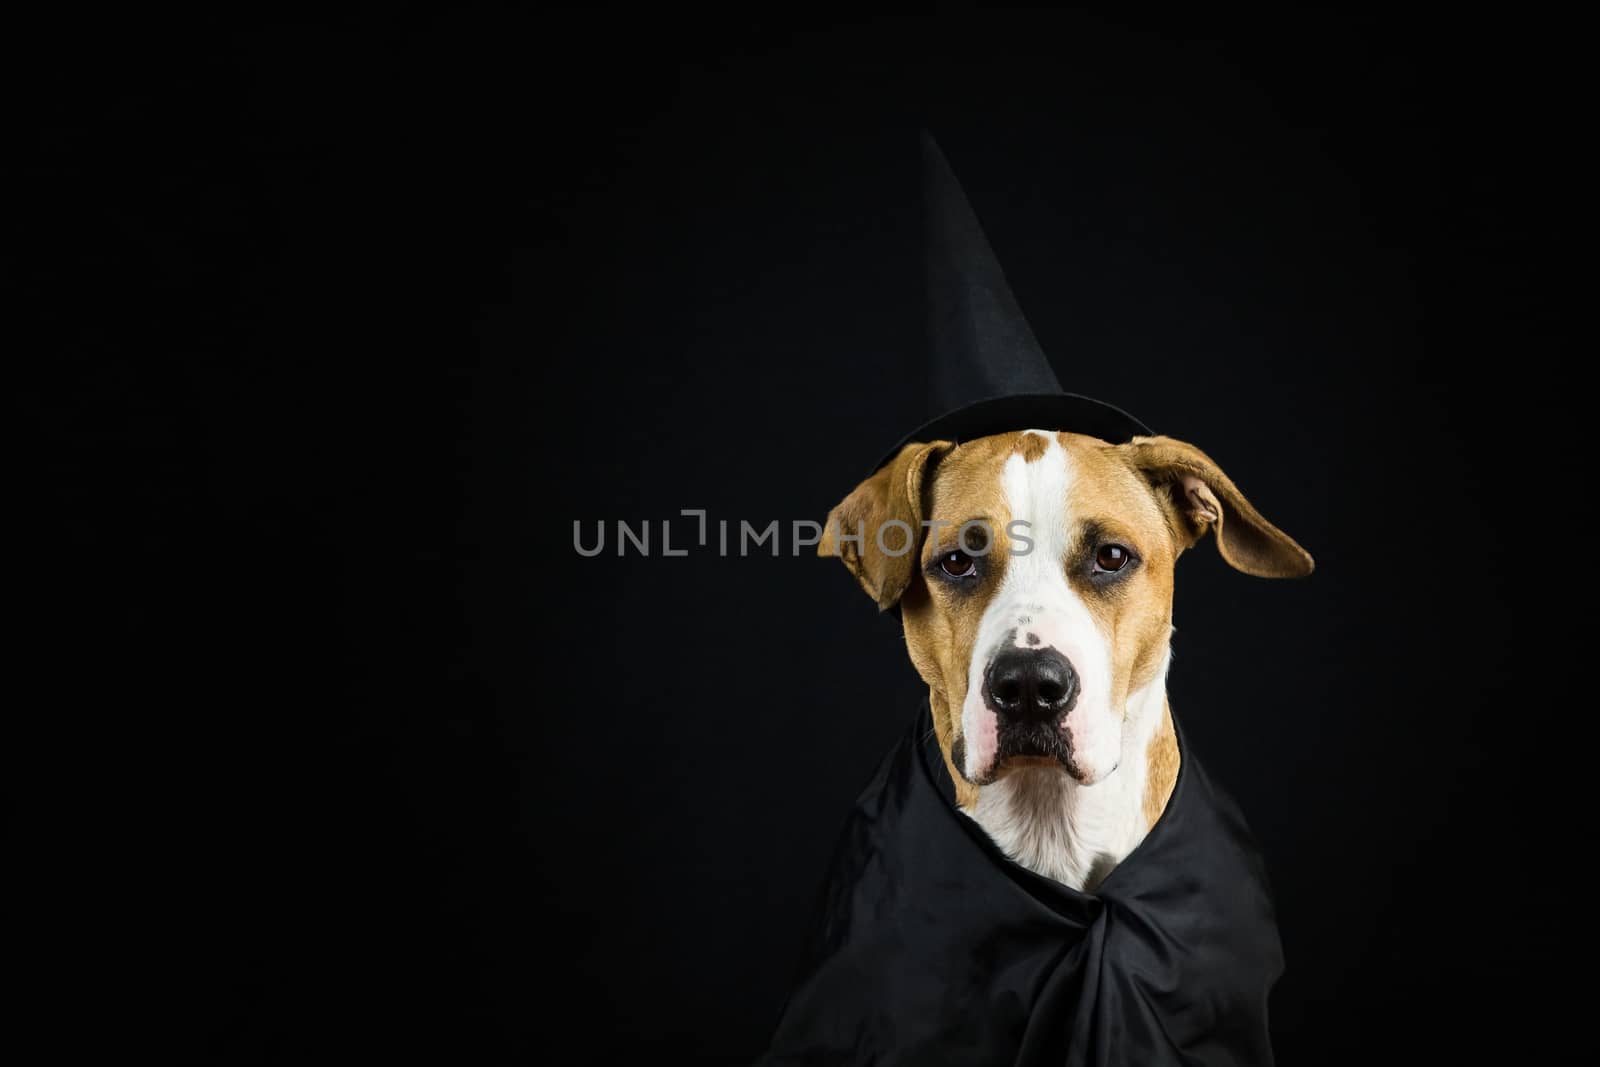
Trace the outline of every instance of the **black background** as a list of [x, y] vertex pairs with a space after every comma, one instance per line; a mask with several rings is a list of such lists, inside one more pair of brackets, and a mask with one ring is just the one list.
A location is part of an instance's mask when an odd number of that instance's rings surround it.
[[1208, 543], [1180, 563], [1171, 693], [1193, 742], [1248, 814], [1272, 865], [1289, 968], [1272, 1004], [1282, 1062], [1553, 1051], [1571, 988], [1557, 973], [1559, 788], [1581, 776], [1566, 738], [1575, 699], [1553, 680], [1583, 671], [1547, 610], [1578, 595], [1585, 488], [1561, 469], [1579, 425], [1550, 316], [1563, 230], [1567, 82], [1559, 28], [1308, 15], [1147, 19], [973, 13], [838, 23], [819, 16], [359, 19], [311, 24], [136, 23], [18, 30], [13, 164], [28, 190], [15, 201], [16, 420], [23, 433], [23, 704], [7, 747], [19, 1018], [42, 1023], [56, 1050], [107, 1035], [175, 1062], [561, 1062], [675, 1052], [706, 1062], [747, 1061], [775, 1023], [834, 833], [919, 694], [897, 632], [833, 562], [783, 556], [577, 557], [572, 522], [660, 520], [705, 507], [713, 521], [821, 519], [886, 445], [923, 417], [917, 128], [938, 134], [1062, 380], [1203, 448], [1320, 563], [1308, 581], [1272, 584], [1229, 572]]

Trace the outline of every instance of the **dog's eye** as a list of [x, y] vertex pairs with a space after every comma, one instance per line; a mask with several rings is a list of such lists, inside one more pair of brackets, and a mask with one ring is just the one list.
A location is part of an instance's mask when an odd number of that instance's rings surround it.
[[1124, 568], [1131, 558], [1131, 553], [1124, 546], [1113, 544], [1105, 544], [1098, 548], [1095, 560], [1096, 568], [1101, 571], [1108, 572], [1115, 572]]
[[941, 569], [948, 575], [955, 578], [972, 577], [976, 572], [976, 567], [973, 559], [964, 552], [953, 551], [944, 555], [940, 562]]

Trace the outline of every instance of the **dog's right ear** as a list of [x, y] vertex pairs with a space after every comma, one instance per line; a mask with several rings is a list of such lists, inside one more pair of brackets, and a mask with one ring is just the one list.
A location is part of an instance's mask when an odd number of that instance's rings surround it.
[[928, 484], [938, 459], [955, 447], [950, 441], [906, 445], [892, 461], [862, 483], [831, 511], [817, 549], [819, 557], [838, 556], [882, 611], [899, 601], [919, 564]]
[[1315, 564], [1309, 553], [1291, 538], [1263, 517], [1214, 461], [1192, 444], [1166, 437], [1139, 437], [1118, 447], [1166, 500], [1168, 509], [1178, 525], [1185, 549], [1214, 527], [1219, 551], [1228, 564], [1243, 573], [1268, 578], [1303, 577], [1312, 573]]

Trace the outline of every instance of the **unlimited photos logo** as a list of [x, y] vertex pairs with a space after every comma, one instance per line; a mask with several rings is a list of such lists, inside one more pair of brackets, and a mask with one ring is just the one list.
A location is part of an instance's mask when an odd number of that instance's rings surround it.
[[[696, 536], [674, 528], [672, 519], [662, 519], [654, 528], [649, 520], [640, 520], [636, 526], [620, 519], [609, 525], [614, 536], [608, 539], [608, 523], [573, 519], [573, 548], [580, 557], [591, 558], [610, 553], [616, 555], [683, 557], [704, 549], [720, 556], [747, 557], [764, 552], [774, 557], [782, 555], [784, 523], [774, 518], [761, 527], [746, 520], [716, 520], [714, 543], [706, 509], [682, 509], [679, 517], [695, 519]], [[833, 533], [837, 545], [855, 544], [858, 552], [865, 551], [869, 538], [879, 552], [894, 559], [913, 551], [919, 542], [916, 529], [906, 521], [890, 518], [869, 531], [863, 521], [851, 532], [835, 522]], [[973, 519], [959, 525], [958, 538], [964, 552], [977, 556], [987, 556], [996, 544], [992, 528], [986, 520]], [[812, 520], [801, 519], [788, 522], [790, 555], [797, 557], [820, 543], [825, 526]], [[1005, 526], [1011, 556], [1029, 555], [1035, 542], [1027, 535], [1032, 524], [1018, 518]], [[920, 527], [935, 537], [953, 523], [922, 519]], [[652, 528], [659, 529], [659, 540], [652, 539]]]

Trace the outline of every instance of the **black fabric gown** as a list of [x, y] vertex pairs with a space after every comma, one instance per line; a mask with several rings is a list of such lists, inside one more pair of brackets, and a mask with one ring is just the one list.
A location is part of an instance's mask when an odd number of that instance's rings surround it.
[[1168, 806], [1145, 841], [1090, 895], [1033, 874], [1005, 857], [976, 823], [958, 810], [925, 703], [910, 730], [887, 757], [855, 805], [830, 871], [808, 956], [762, 1064], [1053, 1065], [1259, 1065], [1273, 1062], [1267, 1023], [1268, 993], [1282, 971], [1282, 955], [1265, 868], [1238, 807], [1210, 781], [1179, 729], [1180, 773]]

